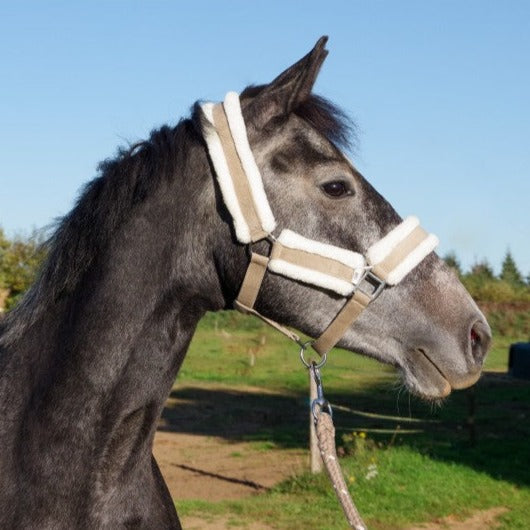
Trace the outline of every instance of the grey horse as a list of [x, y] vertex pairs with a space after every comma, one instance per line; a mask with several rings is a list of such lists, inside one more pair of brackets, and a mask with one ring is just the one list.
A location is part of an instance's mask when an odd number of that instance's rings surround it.
[[[38, 279], [22, 301], [0, 324], [0, 525], [1, 529], [180, 529], [176, 510], [151, 451], [156, 425], [197, 324], [205, 312], [232, 307], [248, 263], [247, 249], [236, 241], [231, 220], [221, 198], [201, 130], [201, 107], [196, 104], [191, 116], [174, 127], [162, 127], [140, 143], [101, 164], [100, 175], [87, 185], [73, 209], [60, 223], [49, 243], [49, 254]], [[251, 148], [263, 177], [264, 186], [280, 228], [288, 227], [307, 237], [362, 253], [401, 221], [394, 209], [346, 160], [341, 151], [348, 129], [339, 111], [331, 103], [310, 93], [326, 53], [324, 37], [313, 50], [267, 85], [245, 88], [240, 97]], [[400, 368], [407, 388], [426, 399], [437, 399], [477, 381], [490, 341], [490, 330], [481, 312], [452, 272], [433, 252], [397, 286], [385, 289], [345, 334], [338, 345]], [[324, 329], [345, 303], [341, 296], [272, 274], [266, 276], [255, 307], [263, 314], [315, 337]], [[264, 253], [265, 242], [255, 246]]]

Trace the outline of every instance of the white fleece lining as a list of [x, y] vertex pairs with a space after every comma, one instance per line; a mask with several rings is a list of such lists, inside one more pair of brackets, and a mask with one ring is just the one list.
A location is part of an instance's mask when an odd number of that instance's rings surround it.
[[348, 296], [354, 291], [354, 285], [358, 283], [366, 266], [365, 259], [361, 254], [328, 244], [306, 238], [288, 229], [284, 229], [278, 238], [278, 242], [284, 246], [296, 250], [303, 251], [337, 261], [352, 269], [352, 278], [350, 282], [325, 273], [290, 263], [282, 259], [271, 259], [268, 266], [271, 271], [300, 281], [334, 291], [343, 296]]
[[353, 292], [354, 284], [327, 274], [290, 263], [280, 259], [273, 259], [269, 261], [268, 269], [275, 273], [312, 285], [315, 285], [338, 293], [343, 296], [348, 296]]
[[232, 179], [218, 134], [213, 124], [213, 103], [206, 103], [202, 105], [203, 112], [210, 123], [210, 127], [205, 127], [202, 132], [207, 145], [210, 156], [212, 160], [219, 185], [222, 193], [223, 199], [232, 217], [236, 236], [239, 242], [246, 244], [251, 243], [251, 236], [249, 227], [241, 210]]
[[391, 271], [387, 277], [386, 282], [391, 285], [394, 285], [398, 283], [431, 252], [435, 249], [439, 242], [438, 238], [433, 234], [429, 234], [428, 237], [421, 242], [398, 266]]
[[249, 144], [245, 125], [240, 106], [239, 95], [235, 92], [228, 92], [225, 97], [223, 106], [238, 155], [247, 178], [259, 220], [264, 231], [271, 233], [276, 227], [275, 219], [270, 207], [263, 185], [262, 178]]
[[370, 264], [375, 265], [379, 263], [385, 259], [399, 243], [405, 239], [419, 224], [418, 218], [414, 216], [408, 216], [403, 222], [398, 225], [385, 236], [370, 247], [366, 254], [367, 259]]
[[[366, 269], [366, 260], [361, 254], [339, 247], [306, 238], [288, 229], [284, 229], [277, 240], [286, 247], [307, 252], [338, 261], [354, 270], [351, 282], [308, 268], [293, 264], [281, 259], [270, 260], [268, 267], [271, 271], [300, 281], [334, 291], [343, 296], [349, 296], [362, 276], [362, 272]], [[262, 180], [249, 145], [244, 122], [237, 93], [230, 92], [226, 95], [224, 106], [227, 119], [237, 152], [248, 180], [257, 214], [263, 229], [270, 234], [274, 229], [276, 224], [265, 193]], [[203, 132], [216, 173], [224, 201], [232, 217], [237, 238], [242, 243], [247, 244], [251, 242], [250, 230], [239, 204], [221, 142], [213, 123], [213, 103], [207, 103], [201, 106], [210, 124]], [[413, 216], [409, 216], [384, 237], [369, 248], [366, 255], [369, 263], [374, 265], [384, 260], [419, 224], [419, 220]], [[396, 285], [438, 245], [438, 238], [430, 233], [397, 267], [389, 273], [386, 282], [390, 285]]]
[[353, 269], [364, 269], [366, 265], [365, 259], [361, 254], [339, 247], [306, 238], [288, 229], [283, 229], [278, 239], [282, 245], [296, 250], [300, 250], [315, 254], [331, 259], [335, 260]]

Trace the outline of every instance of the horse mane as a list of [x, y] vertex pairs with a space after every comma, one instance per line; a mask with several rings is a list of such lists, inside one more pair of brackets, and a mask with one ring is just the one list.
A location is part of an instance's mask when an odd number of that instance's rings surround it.
[[[105, 248], [118, 228], [131, 214], [137, 205], [148, 199], [163, 182], [173, 179], [178, 169], [186, 166], [191, 144], [204, 143], [197, 126], [199, 106], [197, 102], [193, 108], [191, 119], [183, 119], [174, 127], [164, 126], [152, 131], [148, 139], [118, 150], [115, 157], [104, 160], [98, 167], [99, 175], [84, 186], [73, 209], [66, 215], [57, 221], [54, 233], [44, 244], [47, 250], [47, 257], [35, 282], [17, 306], [7, 314], [0, 324], [0, 344], [7, 344], [18, 337], [31, 326], [48, 307], [75, 290], [96, 258]], [[350, 148], [354, 130], [354, 126], [344, 112], [327, 100], [317, 95], [312, 95], [293, 111], [338, 147]], [[242, 92], [241, 98], [254, 96], [262, 90], [263, 86], [249, 86]]]
[[187, 162], [191, 143], [202, 141], [190, 119], [185, 119], [173, 127], [165, 125], [151, 132], [148, 139], [117, 150], [115, 157], [104, 160], [98, 166], [99, 175], [84, 186], [72, 210], [56, 222], [54, 232], [44, 244], [47, 255], [36, 280], [17, 306], [7, 314], [0, 325], [0, 343], [9, 342], [31, 326], [47, 307], [72, 292], [80, 282], [91, 265], [108, 244], [115, 232], [134, 211], [136, 206], [148, 199], [163, 182], [172, 180], [179, 167], [184, 168]]

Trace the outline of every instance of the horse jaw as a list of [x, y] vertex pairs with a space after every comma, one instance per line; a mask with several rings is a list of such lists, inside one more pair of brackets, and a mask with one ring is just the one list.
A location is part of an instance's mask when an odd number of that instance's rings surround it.
[[434, 254], [425, 264], [420, 265], [407, 281], [383, 293], [350, 329], [339, 345], [349, 350], [356, 351], [396, 367], [400, 370], [404, 384], [411, 393], [428, 400], [435, 400], [448, 396], [452, 390], [467, 388], [477, 382], [481, 374], [484, 359], [491, 343], [491, 331], [484, 316], [458, 279]]

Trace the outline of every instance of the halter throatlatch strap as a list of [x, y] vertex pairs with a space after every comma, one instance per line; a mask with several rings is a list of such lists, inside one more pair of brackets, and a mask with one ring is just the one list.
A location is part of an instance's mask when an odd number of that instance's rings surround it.
[[[338, 247], [305, 238], [289, 230], [283, 230], [278, 239], [274, 241], [269, 258], [253, 253], [235, 304], [236, 309], [258, 316], [289, 337], [292, 332], [286, 328], [262, 316], [252, 309], [257, 298], [267, 268], [273, 272], [305, 283], [333, 291], [343, 296], [348, 296], [353, 292], [356, 285], [362, 278], [366, 268], [364, 257], [357, 253]], [[327, 344], [331, 339], [331, 334], [325, 339]], [[332, 345], [341, 338], [339, 336]]]
[[267, 268], [274, 273], [312, 285], [333, 291], [343, 296], [348, 296], [353, 292], [357, 283], [361, 280], [366, 269], [366, 262], [362, 255], [345, 249], [305, 238], [289, 230], [283, 230], [278, 239], [273, 241], [272, 249], [269, 258], [255, 253], [251, 253], [251, 260], [236, 301], [248, 307], [253, 307]]
[[266, 257], [256, 253], [252, 253], [250, 263], [245, 274], [245, 276], [237, 298], [234, 304], [235, 309], [243, 313], [256, 316], [295, 342], [300, 344], [301, 340], [299, 336], [287, 328], [257, 312], [253, 307], [257, 298], [264, 276], [266, 272], [269, 259]]
[[[346, 249], [306, 238], [288, 229], [283, 230], [277, 240], [272, 236], [276, 223], [264, 190], [262, 179], [250, 147], [237, 93], [229, 91], [222, 104], [205, 103], [202, 108], [208, 123], [203, 125], [203, 133], [226, 207], [232, 216], [235, 233], [239, 242], [248, 245], [266, 238], [273, 242], [270, 257], [251, 252], [251, 259], [234, 307], [240, 311], [257, 316], [299, 344], [301, 339], [290, 330], [257, 312], [254, 307], [260, 288], [267, 270], [291, 279], [334, 292], [348, 299], [329, 326], [313, 344], [313, 348], [321, 355], [327, 353], [342, 337], [353, 323], [379, 294], [385, 286], [397, 284], [436, 247], [439, 239], [420, 228], [418, 218], [409, 217], [369, 248], [365, 256]], [[369, 290], [362, 289], [365, 281], [372, 285]]]
[[251, 254], [251, 259], [248, 267], [236, 301], [240, 305], [247, 308], [253, 308], [255, 303], [264, 277], [266, 272], [269, 259], [266, 257], [253, 252]]

